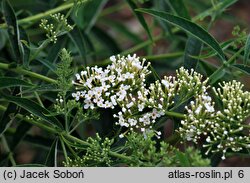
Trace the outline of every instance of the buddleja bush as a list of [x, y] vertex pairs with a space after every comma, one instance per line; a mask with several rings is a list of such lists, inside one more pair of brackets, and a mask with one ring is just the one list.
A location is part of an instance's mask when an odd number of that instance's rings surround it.
[[[24, 6], [12, 4], [7, 0], [3, 0], [1, 6], [4, 21], [0, 26], [0, 61], [1, 119], [0, 124], [1, 150], [0, 165], [5, 166], [16, 166], [18, 158], [18, 147], [22, 147], [22, 143], [29, 142], [30, 147], [39, 147], [39, 152], [30, 165], [57, 166], [133, 166], [137, 167], [172, 166], [215, 166], [219, 161], [236, 155], [249, 156], [250, 142], [249, 120], [250, 114], [250, 96], [249, 87], [240, 82], [245, 73], [249, 74], [249, 66], [250, 40], [244, 29], [237, 25], [232, 30], [233, 39], [220, 43], [208, 32], [218, 17], [224, 18], [223, 13], [228, 7], [237, 2], [233, 0], [205, 2], [197, 2], [197, 8], [191, 10], [198, 14], [191, 19], [186, 6], [193, 8], [194, 2], [146, 0], [129, 0], [113, 5], [105, 0], [98, 1], [86, 0], [50, 1], [49, 5], [51, 9], [47, 11], [48, 5], [40, 5], [44, 13], [31, 9], [31, 16], [27, 17]], [[149, 40], [143, 41], [141, 37], [125, 26], [122, 21], [114, 21], [113, 13], [119, 13], [125, 6], [133, 12], [147, 35]], [[148, 14], [156, 22], [149, 26], [142, 13]], [[158, 40], [172, 42], [167, 51], [166, 46], [156, 45]], [[170, 137], [166, 137], [166, 129], [170, 122], [174, 123]], [[161, 35], [153, 36], [154, 29], [163, 30]], [[135, 54], [139, 49], [144, 56], [139, 56]], [[218, 61], [217, 65], [212, 64], [212, 59]], [[39, 127], [41, 131], [32, 129], [33, 126]], [[196, 21], [208, 26], [201, 27]], [[207, 7], [206, 12], [198, 7]], [[103, 30], [110, 26], [109, 32]], [[165, 52], [154, 51], [156, 48]], [[96, 61], [105, 58], [102, 62]], [[125, 45], [133, 45], [131, 48]]]

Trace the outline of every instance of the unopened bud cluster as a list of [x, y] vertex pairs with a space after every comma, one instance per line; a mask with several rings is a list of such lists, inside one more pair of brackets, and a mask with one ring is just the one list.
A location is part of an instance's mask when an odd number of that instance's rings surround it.
[[246, 149], [250, 149], [250, 142], [249, 131], [250, 125], [246, 123], [247, 118], [249, 118], [250, 114], [250, 92], [242, 90], [243, 84], [234, 80], [230, 82], [219, 84], [220, 88], [212, 88], [215, 94], [220, 102], [221, 106], [221, 110], [215, 110], [215, 104], [207, 93], [203, 93], [196, 97], [195, 101], [191, 101], [190, 106], [186, 107], [187, 113], [184, 120], [181, 122], [182, 126], [178, 129], [180, 136], [184, 139], [197, 143], [201, 136], [206, 136], [206, 144], [202, 145], [207, 149], [206, 155], [210, 152], [215, 153], [219, 152], [222, 153], [222, 159], [225, 159], [226, 153], [229, 151], [237, 152]]
[[46, 37], [48, 38], [50, 42], [56, 43], [57, 42], [57, 38], [60, 34], [64, 32], [68, 32], [72, 30], [73, 28], [72, 26], [68, 24], [67, 20], [63, 14], [59, 13], [51, 15], [50, 15], [53, 21], [50, 21], [46, 19], [42, 19], [40, 24], [39, 26], [43, 29], [44, 29], [46, 33]]
[[64, 165], [68, 167], [69, 166], [79, 167], [86, 166], [93, 166], [93, 162], [94, 164], [98, 164], [101, 166], [111, 166], [112, 160], [109, 154], [111, 146], [113, 143], [113, 139], [111, 140], [107, 138], [106, 137], [103, 141], [102, 138], [98, 135], [100, 134], [96, 134], [96, 138], [95, 139], [90, 137], [87, 139], [87, 143], [91, 144], [90, 145], [86, 150], [83, 157], [82, 158], [78, 157], [77, 159], [73, 160], [69, 158], [68, 159], [68, 163], [64, 161]]

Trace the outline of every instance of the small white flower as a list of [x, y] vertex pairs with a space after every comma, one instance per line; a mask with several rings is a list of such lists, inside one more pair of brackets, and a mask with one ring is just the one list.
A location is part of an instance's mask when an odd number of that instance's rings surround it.
[[196, 114], [199, 114], [201, 112], [202, 106], [199, 106], [195, 111]]
[[144, 104], [142, 103], [140, 104], [138, 104], [138, 111], [141, 111], [139, 112], [143, 111], [144, 107]]
[[119, 138], [124, 138], [124, 136], [125, 135], [121, 134], [120, 133]]
[[128, 108], [131, 108], [134, 104], [135, 103], [131, 102], [125, 106]]
[[110, 59], [113, 63], [114, 62], [116, 61], [116, 57], [115, 56], [111, 56]]
[[91, 89], [92, 87], [92, 83], [93, 79], [92, 78], [88, 78], [86, 81], [86, 83], [84, 85]]
[[169, 85], [169, 81], [165, 80], [163, 80], [161, 81], [163, 85], [167, 88], [169, 88], [170, 84]]
[[92, 110], [94, 107], [94, 105], [91, 100], [87, 99], [85, 99], [84, 102], [85, 103], [84, 108], [85, 109], [91, 108]]
[[210, 112], [211, 113], [215, 111], [213, 106], [212, 106], [208, 103], [203, 104], [205, 105], [207, 112]]
[[81, 71], [81, 76], [86, 76], [87, 75], [87, 71]]
[[79, 74], [78, 73], [76, 74], [75, 75], [77, 79], [78, 80], [82, 79], [81, 78]]

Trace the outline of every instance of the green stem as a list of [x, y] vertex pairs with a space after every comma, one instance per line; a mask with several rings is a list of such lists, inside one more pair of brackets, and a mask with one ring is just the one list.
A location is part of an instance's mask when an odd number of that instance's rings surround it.
[[[50, 41], [49, 39], [48, 39], [43, 42], [43, 43], [36, 51], [32, 56], [30, 60], [31, 61], [37, 57], [41, 51], [42, 51], [49, 45]], [[60, 23], [57, 28], [55, 32], [57, 32], [58, 35], [60, 33], [59, 29], [60, 30], [63, 24], [63, 22], [60, 22]], [[73, 9], [73, 5], [67, 13], [65, 17], [67, 19], [70, 15]]]
[[177, 58], [183, 55], [185, 53], [181, 52], [176, 52], [174, 53], [170, 53], [155, 55], [149, 55], [144, 57], [145, 59], [150, 60], [155, 60], [166, 59]]
[[35, 59], [43, 49], [44, 49], [49, 45], [50, 41], [48, 39], [44, 41], [41, 46], [38, 47], [35, 52], [31, 57], [29, 61], [31, 61]]
[[244, 47], [243, 47], [237, 51], [228, 61], [223, 63], [223, 65], [216, 70], [209, 78], [209, 81], [213, 81], [213, 78], [217, 76], [218, 75], [220, 75], [218, 74], [225, 71], [223, 70], [231, 66], [232, 63], [233, 65], [233, 62], [240, 54], [244, 49]]
[[70, 143], [69, 145], [67, 141], [62, 135], [61, 137], [63, 141], [66, 145], [70, 151], [72, 155], [76, 158], [79, 156], [75, 153], [75, 152], [70, 145]]
[[8, 154], [8, 157], [12, 165], [12, 166], [16, 166], [16, 163], [13, 156], [12, 152], [11, 152], [8, 144], [6, 139], [4, 135], [2, 135], [2, 143], [4, 147]]
[[67, 164], [69, 164], [67, 152], [65, 147], [64, 142], [61, 136], [60, 140], [63, 151], [64, 157]]
[[[74, 6], [74, 3], [67, 3], [69, 4], [64, 4], [58, 7], [47, 11], [42, 13], [37, 14], [33, 16], [28, 17], [20, 20], [18, 20], [18, 24], [21, 25], [27, 23], [32, 24], [38, 20], [42, 19], [42, 18], [50, 16], [52, 14], [56, 14], [54, 13], [60, 12], [64, 10], [68, 9]], [[0, 25], [0, 29], [7, 28], [7, 24], [5, 23]]]
[[69, 113], [66, 101], [66, 92], [64, 92], [63, 97], [63, 102], [64, 108], [65, 114], [64, 112], [65, 124], [65, 128], [68, 133], [69, 131], [68, 116], [68, 111]]
[[26, 70], [21, 68], [22, 67], [11, 68], [11, 65], [10, 64], [0, 63], [0, 69], [3, 69], [15, 72], [16, 73], [30, 76], [31, 77], [35, 78], [51, 83], [55, 84], [57, 83], [56, 80], [50, 78], [37, 73]]
[[[49, 132], [54, 134], [58, 134], [61, 135], [70, 140], [83, 145], [90, 146], [91, 144], [87, 142], [77, 138], [69, 134], [65, 131], [59, 132], [55, 129], [52, 127], [50, 127], [40, 122], [37, 122], [33, 120], [23, 117], [23, 115], [19, 114], [17, 114], [16, 117], [22, 119], [27, 122], [33, 125], [35, 125]], [[129, 157], [115, 152], [110, 151], [109, 153], [111, 156], [130, 161], [132, 161], [133, 160]], [[6, 110], [6, 108], [5, 107], [0, 105], [0, 110]]]
[[[135, 45], [135, 46], [120, 53], [122, 55], [126, 55], [132, 53], [134, 53], [139, 50], [153, 43], [152, 42], [151, 40], [146, 40], [148, 41], [145, 41], [137, 45]], [[160, 35], [156, 36], [153, 38], [153, 42], [156, 42], [160, 40], [166, 36], [163, 34]]]
[[[71, 135], [65, 131], [59, 132], [55, 129], [52, 127], [46, 125], [40, 122], [37, 122], [31, 119], [26, 118], [22, 115], [21, 114], [17, 114], [16, 117], [25, 121], [33, 125], [35, 125], [39, 127], [44, 130], [48, 131], [48, 132], [62, 136], [65, 138], [77, 143], [87, 146], [91, 146], [91, 144], [87, 142], [75, 137]], [[110, 157], [111, 156], [122, 159], [129, 161], [134, 161], [131, 158], [125, 155], [121, 154], [111, 151], [109, 153]], [[167, 112], [166, 114], [174, 117], [178, 117], [183, 118], [183, 115], [175, 112]], [[6, 110], [6, 108], [5, 107], [0, 105], [0, 110]]]
[[185, 118], [185, 115], [180, 113], [167, 111], [167, 112], [164, 113], [169, 116], [178, 118], [183, 119]]

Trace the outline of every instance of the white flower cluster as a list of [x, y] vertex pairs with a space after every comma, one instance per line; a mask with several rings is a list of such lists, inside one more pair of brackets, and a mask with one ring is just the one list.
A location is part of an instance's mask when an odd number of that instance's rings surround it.
[[217, 124], [214, 120], [215, 116], [214, 111], [215, 111], [214, 106], [214, 102], [212, 102], [212, 100], [210, 96], [205, 92], [197, 96], [196, 97], [195, 101], [191, 101], [190, 103], [190, 107], [185, 107], [187, 111], [187, 114], [185, 115], [185, 119], [181, 121], [182, 126], [178, 129], [180, 136], [188, 141], [192, 141], [196, 143], [197, 143], [200, 138], [201, 134], [206, 135], [207, 135], [209, 131], [211, 131], [213, 127], [217, 125]]
[[211, 132], [211, 136], [206, 139], [210, 142], [207, 146], [212, 147], [211, 143], [212, 144], [217, 144], [217, 149], [213, 150], [213, 152], [218, 152], [222, 151], [223, 153], [222, 159], [225, 159], [225, 155], [228, 150], [232, 150], [233, 152], [237, 152], [247, 148], [250, 149], [250, 138], [249, 133], [250, 125], [246, 123], [246, 119], [250, 117], [250, 92], [242, 90], [244, 85], [234, 80], [230, 82], [224, 82], [220, 84], [220, 88], [213, 88], [215, 95], [221, 100], [223, 108], [222, 110], [216, 113], [216, 120], [219, 125], [220, 126]]
[[243, 86], [240, 82], [234, 81], [226, 83], [220, 84], [220, 88], [212, 88], [215, 94], [222, 103], [222, 110], [216, 111], [214, 107], [214, 103], [208, 95], [204, 93], [196, 97], [195, 102], [191, 100], [190, 107], [186, 107], [187, 113], [184, 120], [181, 121], [182, 126], [177, 130], [182, 138], [197, 143], [201, 136], [202, 135], [207, 136], [206, 143], [202, 146], [208, 149], [206, 153], [207, 154], [210, 152], [214, 153], [219, 152], [223, 154], [221, 159], [225, 159], [225, 155], [228, 150], [236, 152], [241, 150], [244, 148], [250, 148], [250, 142], [249, 131], [250, 125], [246, 123], [246, 119], [250, 117], [250, 92], [242, 90]]
[[150, 62], [145, 66], [145, 59], [140, 60], [140, 58], [135, 55], [132, 56], [128, 55], [127, 57], [118, 55], [117, 57], [114, 56], [110, 57], [112, 64], [108, 66], [104, 69], [100, 67], [87, 67], [85, 71], [81, 71], [80, 74], [76, 74], [76, 80], [72, 82], [76, 87], [76, 92], [71, 94], [77, 101], [81, 100], [84, 104], [84, 109], [93, 109], [97, 107], [102, 108], [109, 108], [113, 109], [115, 106], [119, 106], [121, 110], [116, 114], [114, 114], [114, 118], [117, 118], [117, 125], [128, 128], [129, 130], [119, 136], [122, 137], [129, 131], [140, 131], [146, 135], [149, 131], [154, 131], [157, 137], [161, 136], [161, 133], [152, 129], [157, 119], [165, 115], [167, 111], [174, 107], [175, 101], [177, 96], [179, 103], [190, 98], [192, 95], [202, 93], [206, 88], [207, 80], [202, 81], [202, 76], [192, 70], [189, 72], [183, 68], [180, 68], [177, 72], [177, 77], [166, 76], [161, 80], [151, 84], [147, 87], [145, 83], [145, 78], [150, 72], [148, 69]]
[[51, 42], [56, 43], [57, 41], [57, 37], [61, 34], [66, 31], [68, 32], [72, 30], [74, 28], [68, 22], [66, 16], [60, 13], [56, 13], [58, 14], [51, 14], [50, 17], [55, 21], [53, 22], [52, 22], [46, 19], [41, 19], [40, 27], [45, 30], [46, 34], [46, 36]]
[[179, 95], [185, 100], [189, 99], [191, 97], [199, 95], [201, 93], [205, 93], [208, 87], [207, 85], [208, 79], [208, 78], [205, 80], [203, 80], [203, 76], [199, 73], [195, 72], [192, 68], [190, 72], [182, 67], [178, 70], [177, 69], [178, 87], [179, 85], [178, 91]]
[[97, 107], [104, 108], [113, 108], [118, 105], [122, 105], [132, 92], [141, 87], [144, 87], [145, 78], [150, 72], [148, 68], [150, 64], [144, 65], [146, 60], [144, 58], [142, 61], [135, 55], [131, 56], [129, 55], [126, 57], [117, 55], [117, 57], [114, 56], [110, 57], [112, 64], [107, 66], [105, 69], [96, 66], [91, 68], [87, 67], [85, 71], [81, 71], [80, 74], [76, 74], [76, 81], [72, 81], [77, 87], [77, 92], [71, 95], [77, 100], [83, 100], [84, 105], [84, 109], [93, 109]]
[[[157, 118], [166, 115], [166, 112], [173, 108], [175, 103], [175, 99], [180, 93], [184, 93], [183, 90], [190, 91], [190, 88], [194, 90], [196, 94], [197, 93], [201, 93], [204, 89], [207, 81], [202, 82], [202, 76], [197, 73], [193, 71], [189, 72], [183, 68], [180, 68], [177, 72], [177, 78], [171, 76], [165, 77], [160, 81], [157, 80], [156, 82], [151, 84], [148, 88], [144, 87], [139, 88], [137, 92], [125, 99], [125, 103], [122, 105], [122, 109], [123, 110], [113, 116], [119, 119], [118, 120], [117, 124], [128, 128], [132, 131], [138, 129], [143, 133], [147, 133], [152, 130]], [[186, 95], [182, 96], [179, 96], [179, 100], [183, 102], [183, 98], [186, 98]], [[161, 133], [157, 131], [154, 131], [157, 137], [159, 137]], [[182, 84], [186, 82], [188, 84]]]

